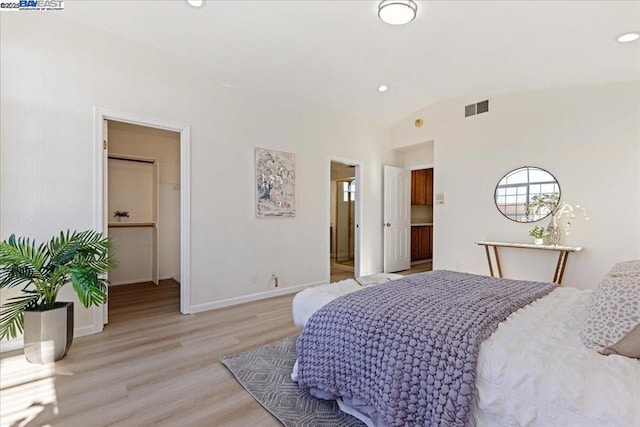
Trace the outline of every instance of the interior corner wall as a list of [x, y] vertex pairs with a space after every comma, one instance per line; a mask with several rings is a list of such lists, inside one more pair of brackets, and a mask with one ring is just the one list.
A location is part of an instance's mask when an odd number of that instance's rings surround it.
[[[91, 229], [96, 219], [94, 185], [96, 148], [93, 143], [94, 106], [191, 126], [191, 247], [190, 273], [192, 310], [205, 309], [252, 295], [264, 295], [273, 290], [270, 278], [272, 270], [278, 273], [281, 289], [329, 281], [327, 226], [329, 222], [329, 156], [362, 160], [361, 274], [371, 274], [382, 270], [382, 164], [400, 165], [403, 160], [389, 149], [388, 127], [379, 126], [360, 118], [282, 94], [255, 88], [230, 89], [219, 84], [225, 77], [202, 65], [66, 19], [63, 15], [46, 13], [4, 13], [0, 15], [1, 95], [1, 160], [2, 224], [0, 239], [12, 234], [31, 236], [41, 242], [62, 229]], [[255, 146], [296, 153], [296, 216], [292, 218], [255, 218]], [[82, 328], [98, 321], [95, 311], [77, 309], [76, 326]], [[73, 290], [66, 286], [60, 297], [74, 299]], [[14, 294], [2, 291], [3, 300]]]
[[[640, 80], [602, 85], [585, 86], [491, 96], [489, 113], [464, 118], [464, 107], [474, 99], [448, 100], [434, 104], [396, 123], [391, 130], [391, 146], [396, 148], [431, 139], [435, 141], [434, 193], [444, 193], [445, 204], [434, 206], [434, 222], [439, 225], [434, 230], [434, 268], [489, 274], [484, 250], [473, 243], [480, 240], [529, 242], [528, 230], [535, 225], [547, 227], [548, 219], [534, 224], [517, 223], [504, 218], [496, 208], [493, 196], [496, 184], [507, 171], [526, 165], [542, 167], [553, 173], [560, 183], [563, 201], [584, 206], [589, 212], [589, 222], [576, 219], [562, 244], [582, 246], [584, 250], [569, 257], [563, 284], [584, 288], [594, 288], [615, 262], [640, 258]], [[552, 252], [512, 249], [499, 250], [505, 277], [552, 281], [557, 255]], [[425, 118], [425, 126], [419, 129], [413, 127], [415, 115]]]

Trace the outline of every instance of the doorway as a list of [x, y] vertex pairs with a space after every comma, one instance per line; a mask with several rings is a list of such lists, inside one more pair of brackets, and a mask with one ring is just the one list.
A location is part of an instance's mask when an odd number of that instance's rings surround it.
[[[183, 314], [190, 314], [190, 179], [190, 126], [155, 119], [96, 107], [94, 111], [95, 177], [94, 176], [95, 205], [94, 228], [101, 231], [106, 235], [109, 230], [109, 222], [116, 221], [113, 217], [114, 213], [110, 212], [108, 200], [109, 183], [108, 179], [109, 131], [109, 121], [132, 125], [136, 125], [156, 131], [160, 130], [173, 132], [179, 134], [179, 168], [177, 172], [179, 179], [171, 187], [178, 190], [179, 206], [179, 216], [177, 220], [179, 229], [179, 269], [177, 282], [179, 283], [179, 311]], [[94, 311], [94, 332], [100, 332], [108, 321], [108, 303]], [[129, 156], [139, 160], [154, 160], [135, 153]]]
[[108, 232], [116, 254], [118, 265], [109, 271], [109, 293], [108, 318], [112, 322], [128, 321], [138, 305], [147, 304], [147, 313], [162, 310], [176, 313], [180, 311], [179, 296], [180, 284], [180, 133], [107, 119], [107, 176], [106, 183], [108, 222]]
[[330, 283], [357, 277], [359, 270], [358, 248], [359, 238], [359, 204], [358, 183], [359, 165], [354, 162], [331, 160], [330, 165], [330, 222], [329, 226], [330, 244]]

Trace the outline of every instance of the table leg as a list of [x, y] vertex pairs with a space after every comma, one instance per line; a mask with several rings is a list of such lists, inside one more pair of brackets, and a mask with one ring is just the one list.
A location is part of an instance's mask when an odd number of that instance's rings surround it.
[[562, 266], [560, 272], [558, 280], [558, 285], [561, 285], [564, 273], [568, 258], [569, 252], [566, 252], [566, 251], [562, 253], [564, 254], [563, 259]]
[[485, 250], [489, 268], [490, 273], [491, 277], [494, 277], [493, 266], [492, 268], [492, 263], [488, 246], [486, 244], [485, 246]]
[[558, 256], [558, 260], [556, 266], [556, 267], [553, 278], [553, 283], [558, 283], [559, 271], [560, 273], [561, 266], [563, 259], [563, 252], [560, 252]]
[[554, 276], [553, 281], [559, 285], [561, 284], [565, 269], [568, 258], [569, 252], [567, 251], [561, 251], [559, 254]]
[[498, 273], [498, 277], [502, 278], [503, 277], [502, 274], [500, 262], [498, 254], [498, 251], [497, 246], [494, 246], [494, 251]]

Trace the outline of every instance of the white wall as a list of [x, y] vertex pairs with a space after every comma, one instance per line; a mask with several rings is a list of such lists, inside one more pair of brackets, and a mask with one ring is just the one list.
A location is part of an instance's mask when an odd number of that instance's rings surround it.
[[[586, 206], [590, 215], [590, 222], [575, 221], [569, 236], [563, 236], [564, 244], [584, 246], [584, 251], [570, 256], [563, 284], [592, 289], [608, 269], [617, 261], [640, 258], [640, 81], [622, 83], [490, 96], [490, 112], [464, 119], [464, 106], [478, 99], [460, 99], [443, 101], [426, 108], [395, 124], [391, 130], [391, 146], [397, 148], [428, 140], [435, 140], [435, 193], [445, 193], [445, 205], [434, 205], [434, 222], [439, 225], [434, 230], [434, 268], [453, 269], [488, 274], [484, 250], [473, 243], [478, 240], [526, 242], [530, 240], [527, 232], [533, 225], [512, 222], [503, 217], [495, 207], [493, 196], [496, 183], [509, 170], [525, 165], [539, 166], [552, 172], [559, 181], [564, 202]], [[508, 277], [551, 280], [557, 255], [526, 250], [504, 249], [500, 254], [504, 273]], [[425, 126], [418, 129], [412, 125], [416, 115], [425, 118]], [[537, 224], [546, 226], [548, 221], [544, 220]]]
[[404, 167], [407, 169], [414, 169], [418, 166], [422, 167], [426, 165], [431, 165], [434, 161], [434, 141], [428, 141], [402, 149], [404, 160]]
[[[94, 227], [94, 177], [93, 106], [191, 125], [191, 308], [203, 310], [239, 297], [269, 291], [271, 271], [277, 271], [281, 288], [329, 281], [327, 226], [329, 222], [329, 155], [362, 160], [362, 275], [382, 271], [382, 164], [400, 165], [403, 160], [388, 149], [388, 129], [340, 112], [275, 93], [262, 92], [253, 88], [229, 89], [218, 84], [224, 80], [205, 67], [68, 20], [56, 14], [42, 13], [1, 14], [0, 29], [2, 74], [0, 104], [2, 110], [0, 191], [2, 195], [0, 239], [12, 233], [31, 236], [40, 241], [62, 229], [86, 229]], [[296, 153], [296, 218], [255, 219], [254, 150], [256, 146]], [[76, 326], [90, 329], [100, 318], [97, 310], [76, 310]], [[61, 297], [73, 298], [73, 291], [67, 287]], [[3, 301], [13, 293], [2, 291]]]

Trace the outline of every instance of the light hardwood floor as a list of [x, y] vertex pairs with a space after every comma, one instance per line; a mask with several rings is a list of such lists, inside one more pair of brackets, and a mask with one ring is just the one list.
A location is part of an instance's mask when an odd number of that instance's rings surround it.
[[190, 315], [182, 315], [178, 313], [179, 287], [173, 282], [169, 281], [150, 291], [138, 285], [112, 288], [110, 296], [110, 321], [103, 333], [75, 339], [68, 355], [58, 363], [42, 366], [27, 363], [21, 351], [2, 354], [0, 361], [0, 425], [5, 426], [106, 426], [280, 426], [278, 422], [249, 395], [219, 361], [222, 356], [241, 352], [298, 333], [291, 316], [291, 302], [293, 294], [222, 309]]
[[[219, 361], [222, 356], [238, 353], [300, 332], [292, 322], [291, 305], [293, 294], [192, 315], [179, 315], [179, 285], [172, 281], [164, 281], [157, 287], [150, 284], [119, 286], [110, 289], [109, 323], [103, 333], [75, 339], [68, 355], [58, 363], [41, 366], [28, 364], [21, 351], [5, 353], [0, 357], [0, 426], [102, 426], [109, 425], [134, 426], [280, 426], [278, 422], [249, 395]], [[402, 274], [407, 274], [430, 269], [430, 265], [420, 264]]]
[[[330, 280], [332, 283], [348, 279], [354, 279], [354, 267], [336, 263], [334, 259], [330, 257]], [[417, 264], [413, 264], [409, 270], [401, 271], [397, 273], [406, 275], [429, 271], [432, 271], [432, 261], [428, 261]]]

